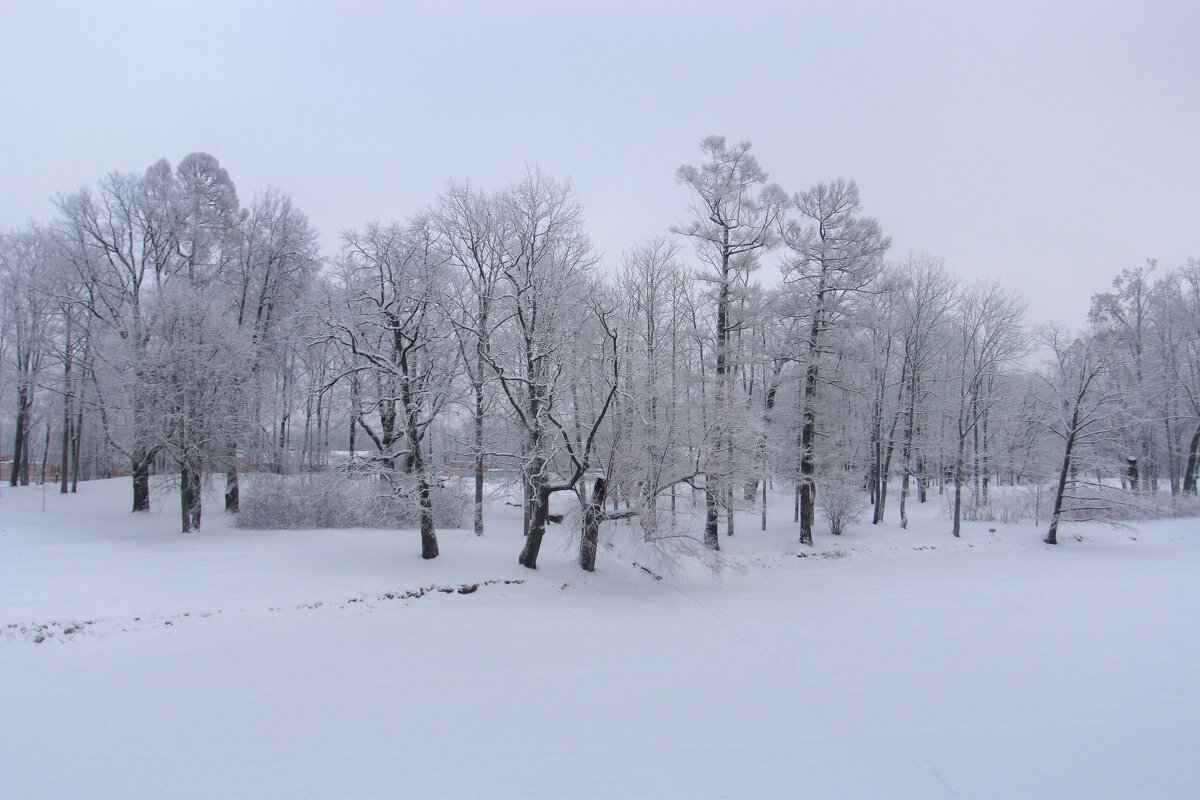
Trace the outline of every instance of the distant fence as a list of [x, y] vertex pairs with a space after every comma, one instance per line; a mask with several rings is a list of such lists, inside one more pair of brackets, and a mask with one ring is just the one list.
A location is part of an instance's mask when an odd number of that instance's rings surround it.
[[[130, 464], [111, 466], [107, 469], [91, 474], [80, 474], [80, 480], [100, 479], [122, 477], [128, 477], [131, 473]], [[6, 483], [11, 480], [12, 470], [12, 456], [0, 456], [0, 482]], [[57, 482], [61, 476], [59, 463], [52, 461], [47, 461], [45, 469], [46, 482]], [[32, 461], [29, 465], [29, 477], [30, 483], [35, 484], [39, 482], [42, 474], [42, 465], [40, 461]]]

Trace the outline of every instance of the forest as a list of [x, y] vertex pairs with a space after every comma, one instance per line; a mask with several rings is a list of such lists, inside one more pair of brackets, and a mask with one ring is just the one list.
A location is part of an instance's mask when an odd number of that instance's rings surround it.
[[82, 480], [129, 475], [133, 512], [148, 510], [154, 476], [179, 488], [181, 531], [200, 529], [204, 487], [223, 489], [224, 507], [244, 528], [371, 527], [419, 529], [422, 557], [438, 556], [438, 528], [470, 527], [481, 536], [488, 493], [508, 491], [524, 509], [519, 563], [533, 569], [559, 493], [570, 498], [582, 569], [593, 570], [603, 523], [626, 519], [647, 541], [690, 542], [713, 551], [735, 532], [735, 511], [756, 511], [766, 529], [769, 486], [794, 492], [792, 515], [801, 544], [857, 521], [907, 520], [913, 503], [944, 502], [949, 536], [967, 519], [1045, 522], [1047, 543], [1056, 543], [1060, 523], [1195, 514], [1200, 446], [1200, 259], [1166, 269], [1151, 260], [1097, 280], [1085, 331], [1026, 321], [1022, 301], [1002, 280], [966, 283], [934, 254], [897, 256], [854, 181], [840, 178], [792, 192], [770, 181], [747, 144], [711, 135], [673, 177], [692, 198], [675, 226], [609, 260], [595, 252], [572, 184], [531, 167], [505, 187], [451, 181], [419, 214], [341, 232], [339, 251], [327, 254], [304, 212], [282, 190], [261, 190], [247, 205], [219, 160], [203, 152], [153, 164], [141, 174], [118, 172], [55, 198], [56, 216], [0, 236], [0, 418], [4, 476], [11, 486], [51, 482], [67, 494]]

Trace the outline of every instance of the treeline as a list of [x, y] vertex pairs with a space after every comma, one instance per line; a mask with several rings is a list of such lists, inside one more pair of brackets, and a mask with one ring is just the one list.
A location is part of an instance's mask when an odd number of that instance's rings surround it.
[[[693, 199], [676, 229], [626, 250], [618, 266], [599, 263], [570, 185], [534, 170], [500, 190], [453, 183], [420, 214], [343, 233], [339, 254], [323, 257], [312, 225], [286, 194], [268, 190], [243, 207], [229, 174], [207, 153], [155, 164], [141, 176], [113, 173], [93, 187], [58, 196], [53, 221], [4, 234], [0, 244], [0, 372], [11, 485], [26, 484], [53, 458], [63, 493], [88, 477], [131, 474], [133, 511], [148, 509], [151, 472], [178, 476], [183, 531], [200, 527], [202, 484], [213, 475], [225, 485], [225, 510], [239, 512], [242, 473], [315, 472], [376, 485], [396, 523], [420, 527], [423, 557], [437, 556], [437, 528], [455, 503], [470, 509], [474, 531], [484, 534], [485, 485], [496, 477], [523, 487], [525, 524], [521, 563], [535, 568], [554, 493], [571, 492], [579, 501], [581, 565], [591, 570], [604, 520], [630, 517], [650, 541], [688, 531], [712, 550], [735, 531], [735, 510], [759, 509], [765, 527], [769, 484], [793, 486], [799, 538], [810, 544], [820, 509], [836, 534], [865, 501], [876, 523], [892, 512], [906, 526], [910, 504], [946, 492], [955, 536], [964, 518], [1042, 514], [1043, 491], [1053, 542], [1059, 520], [1117, 516], [1160, 496], [1195, 495], [1200, 428], [1200, 262], [1160, 273], [1153, 264], [1124, 272], [1093, 301], [1088, 331], [1027, 328], [1020, 299], [997, 283], [963, 284], [932, 256], [887, 261], [890, 239], [865, 211], [855, 183], [840, 179], [791, 194], [770, 182], [747, 145], [711, 136], [702, 143], [703, 163], [677, 170]], [[1015, 510], [1002, 485], [1030, 488], [1031, 507]], [[764, 263], [778, 266], [783, 281], [764, 287], [753, 275]]]

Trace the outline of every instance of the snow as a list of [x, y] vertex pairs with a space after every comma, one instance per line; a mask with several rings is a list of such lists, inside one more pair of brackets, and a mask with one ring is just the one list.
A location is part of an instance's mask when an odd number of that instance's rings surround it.
[[818, 535], [816, 549], [801, 548], [782, 494], [767, 533], [746, 513], [715, 571], [688, 557], [672, 572], [607, 525], [595, 575], [578, 571], [569, 527], [551, 526], [536, 572], [517, 566], [519, 510], [495, 503], [482, 539], [466, 531], [440, 531], [441, 558], [422, 562], [415, 531], [250, 531], [233, 529], [210, 501], [202, 533], [179, 535], [175, 499], [164, 493], [148, 516], [128, 514], [128, 479], [81, 484], [79, 496], [42, 495], [39, 488], [3, 489], [0, 505], [0, 792], [3, 798], [741, 797], [1192, 797], [1200, 779], [1194, 756], [1199, 744], [1200, 524], [1184, 519], [1120, 528], [1065, 526], [1057, 549], [1040, 543], [1045, 527], [968, 523], [955, 541], [936, 501], [914, 510], [910, 530], [858, 523], [840, 538]]

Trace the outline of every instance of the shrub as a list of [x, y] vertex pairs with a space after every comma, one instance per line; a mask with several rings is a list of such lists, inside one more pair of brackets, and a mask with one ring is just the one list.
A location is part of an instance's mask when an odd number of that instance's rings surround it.
[[[1066, 522], [1096, 521], [1110, 523], [1120, 523], [1200, 515], [1200, 498], [1185, 495], [1173, 496], [1167, 492], [1134, 492], [1119, 486], [1082, 481], [1068, 486], [1064, 496], [1061, 521]], [[963, 520], [1008, 523], [1039, 520], [1044, 522], [1051, 517], [1055, 487], [1049, 484], [1037, 485], [1028, 484], [1020, 487], [996, 487], [990, 492], [986, 506], [972, 486], [963, 488]], [[952, 508], [952, 492], [946, 492], [947, 507]]]
[[[1040, 504], [1043, 517], [1051, 506], [1044, 496], [1039, 497], [1038, 487], [1031, 485], [1016, 487], [1005, 487], [995, 486], [989, 491], [987, 504], [983, 504], [981, 494], [972, 486], [963, 486], [962, 520], [967, 521], [986, 521], [1008, 524], [1034, 520]], [[953, 504], [953, 494], [951, 490], [946, 494], [948, 503]], [[1046, 495], [1051, 491], [1043, 486], [1039, 494]]]
[[[259, 474], [247, 476], [236, 523], [240, 528], [259, 529], [350, 528], [412, 528], [418, 525], [418, 507], [414, 487], [403, 475], [390, 482], [377, 476], [334, 471], [325, 473], [294, 476]], [[433, 503], [435, 522], [438, 527], [451, 528], [461, 526], [467, 506], [467, 501], [442, 486], [433, 489]]]
[[852, 473], [839, 471], [819, 480], [816, 496], [817, 505], [829, 523], [831, 534], [840, 535], [847, 526], [856, 522], [861, 518], [867, 507], [867, 501], [861, 489], [860, 482]]

